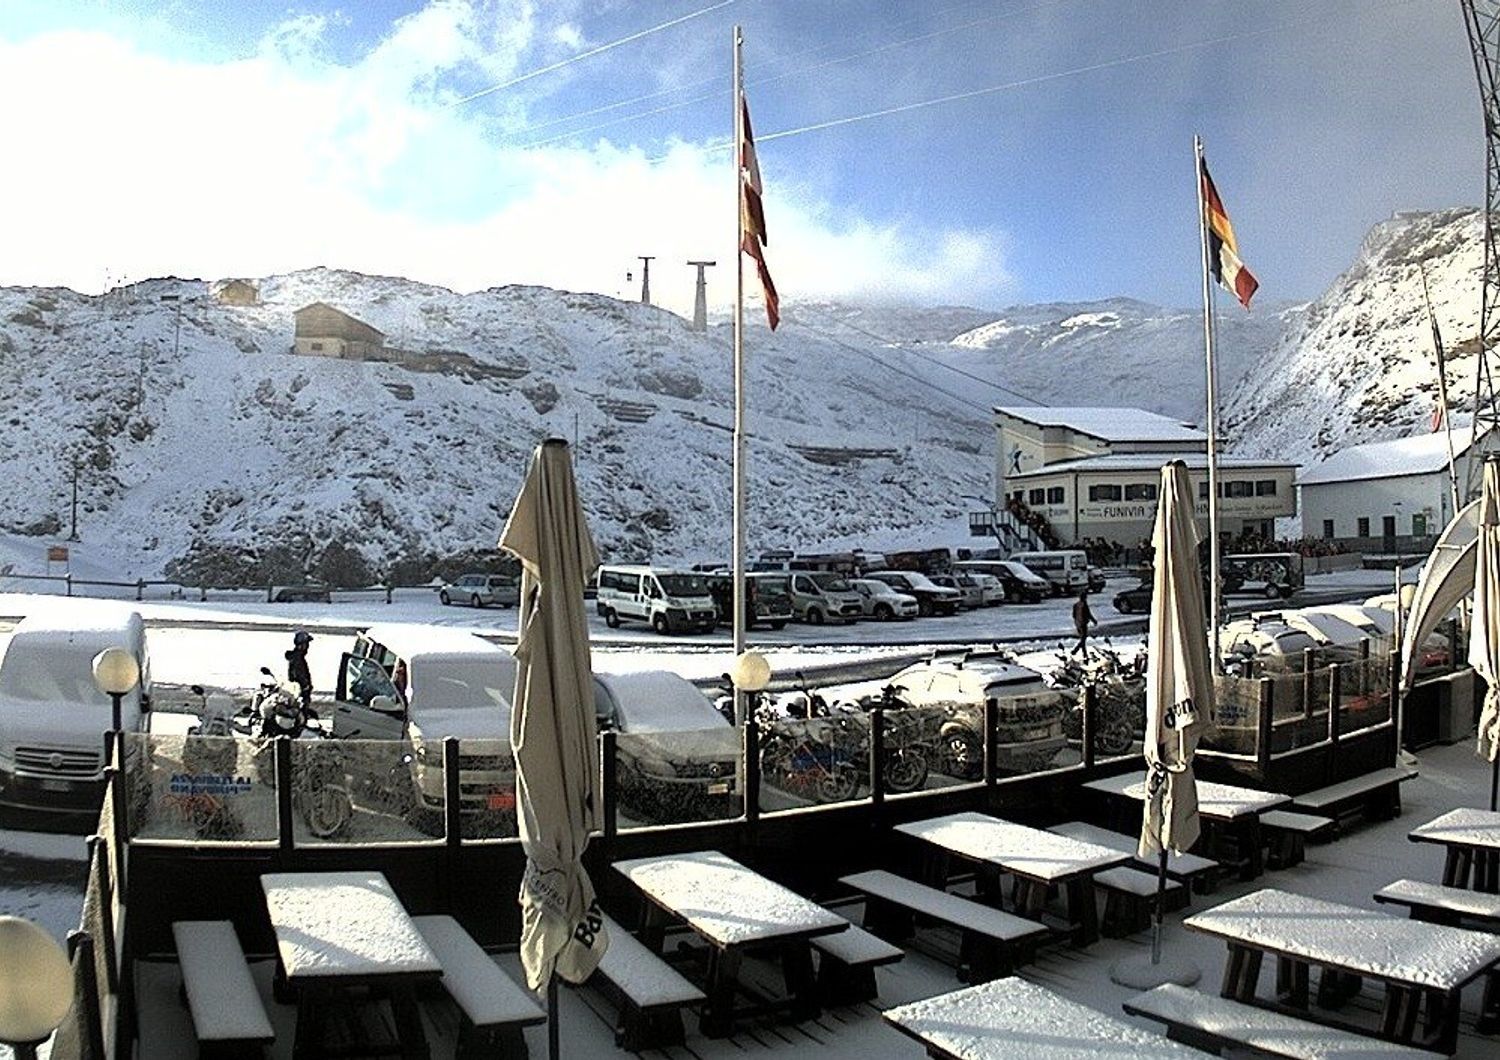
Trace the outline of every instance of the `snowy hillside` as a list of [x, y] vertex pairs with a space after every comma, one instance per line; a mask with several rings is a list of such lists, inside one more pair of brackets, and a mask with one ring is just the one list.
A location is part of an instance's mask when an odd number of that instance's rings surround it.
[[1472, 408], [1483, 258], [1481, 213], [1464, 209], [1399, 215], [1371, 229], [1353, 266], [1295, 321], [1246, 384], [1233, 392], [1226, 389], [1226, 429], [1238, 451], [1312, 463], [1320, 456], [1349, 445], [1404, 436], [1428, 429], [1437, 387], [1430, 326], [1423, 302], [1419, 264], [1424, 262], [1433, 305], [1448, 355], [1448, 389], [1454, 408]]
[[[80, 531], [87, 546], [115, 555], [121, 572], [150, 577], [170, 568], [208, 578], [286, 579], [300, 571], [421, 569], [425, 559], [493, 547], [535, 442], [550, 434], [577, 438], [580, 485], [601, 547], [613, 557], [701, 560], [728, 557], [732, 371], [727, 327], [699, 336], [672, 313], [603, 296], [514, 287], [463, 295], [403, 280], [316, 269], [259, 281], [261, 306], [221, 305], [202, 281], [153, 280], [93, 298], [64, 290], [0, 289], [0, 418], [5, 423], [0, 529], [49, 541], [68, 529], [71, 466], [79, 463]], [[804, 547], [838, 536], [957, 525], [989, 489], [991, 433], [983, 405], [894, 382], [842, 346], [792, 326], [770, 336], [756, 317], [750, 330], [751, 548]], [[408, 366], [292, 356], [293, 310], [316, 300], [333, 304], [387, 333], [387, 345], [427, 356]], [[888, 350], [881, 359], [912, 374], [931, 369]], [[174, 331], [173, 293], [182, 297], [180, 339]]]
[[[1048, 404], [1096, 404], [1140, 407], [1187, 422], [1201, 423], [1205, 414], [1202, 309], [1171, 310], [1124, 298], [1084, 304], [1049, 304], [1012, 307], [995, 319], [957, 336], [946, 360]], [[1257, 301], [1252, 313], [1228, 306], [1219, 315], [1220, 391], [1226, 393], [1275, 342], [1289, 320], [1295, 320], [1302, 310]]]

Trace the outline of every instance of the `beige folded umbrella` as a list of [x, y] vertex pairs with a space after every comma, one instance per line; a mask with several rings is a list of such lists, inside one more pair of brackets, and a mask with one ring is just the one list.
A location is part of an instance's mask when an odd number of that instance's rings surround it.
[[1477, 753], [1493, 763], [1490, 809], [1496, 809], [1496, 778], [1500, 776], [1500, 465], [1492, 459], [1485, 462], [1478, 520], [1469, 651], [1469, 661], [1475, 673], [1486, 681], [1486, 690], [1478, 726]]

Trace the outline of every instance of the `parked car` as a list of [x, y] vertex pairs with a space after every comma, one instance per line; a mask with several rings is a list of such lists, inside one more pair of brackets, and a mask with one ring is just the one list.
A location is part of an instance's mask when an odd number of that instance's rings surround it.
[[512, 653], [469, 632], [415, 624], [376, 624], [356, 635], [352, 648], [342, 656], [336, 687], [333, 729], [335, 737], [406, 742], [412, 753], [392, 756], [373, 751], [358, 771], [373, 775], [383, 768], [388, 775], [378, 777], [390, 790], [380, 793], [391, 806], [400, 807], [412, 825], [429, 834], [442, 834], [444, 799], [443, 738], [459, 738], [461, 814], [467, 828], [508, 827], [515, 814], [515, 769], [509, 749], [509, 722], [517, 665]]
[[950, 712], [937, 733], [938, 759], [933, 768], [964, 779], [977, 779], [983, 763], [983, 723], [985, 703], [994, 701], [998, 718], [996, 769], [1011, 775], [1044, 769], [1067, 743], [1063, 725], [1066, 701], [1050, 692], [1043, 675], [1000, 654], [967, 653], [956, 657], [940, 657], [907, 667], [889, 679], [904, 700], [914, 707], [945, 707]]
[[861, 596], [862, 616], [885, 620], [916, 617], [919, 610], [916, 598], [905, 593], [899, 592], [884, 582], [874, 579], [852, 579], [849, 585]]
[[1087, 591], [1091, 593], [1102, 592], [1107, 586], [1107, 580], [1102, 570], [1094, 566], [1088, 566], [1087, 571]]
[[625, 674], [595, 673], [595, 716], [600, 730], [616, 732], [616, 778], [618, 798], [627, 815], [647, 824], [729, 818], [740, 813], [735, 782], [741, 735], [695, 685], [670, 671], [644, 671]]
[[273, 586], [271, 590], [271, 602], [280, 603], [331, 603], [331, 590], [326, 586], [314, 584], [291, 586]]
[[966, 576], [978, 586], [981, 592], [983, 606], [988, 607], [998, 606], [1004, 602], [1006, 593], [1003, 586], [999, 579], [991, 574], [979, 572], [967, 572]]
[[[1113, 607], [1122, 614], [1143, 614], [1149, 612], [1154, 586], [1153, 579], [1148, 576], [1135, 586], [1117, 593], [1113, 599]], [[1226, 573], [1223, 578], [1223, 591], [1225, 595], [1237, 591], [1240, 584], [1239, 575]], [[1205, 608], [1208, 608], [1209, 592], [1209, 585], [1206, 575], [1199, 581], [1202, 587]]]
[[659, 635], [681, 631], [710, 632], [718, 625], [718, 611], [702, 573], [641, 566], [623, 566], [601, 565], [596, 573], [596, 609], [611, 628], [617, 628], [623, 619], [646, 621]]
[[1089, 567], [1086, 553], [1078, 549], [1019, 552], [1011, 554], [1010, 559], [1021, 563], [1051, 583], [1054, 595], [1075, 596], [1081, 590], [1093, 591], [1090, 584]]
[[[98, 811], [104, 785], [104, 735], [112, 728], [112, 699], [95, 685], [91, 661], [107, 648], [122, 648], [135, 658], [141, 675], [135, 687], [121, 698], [121, 730], [136, 731], [149, 708], [152, 684], [143, 619], [134, 611], [97, 603], [86, 610], [65, 608], [29, 615], [18, 622], [0, 659], [0, 804], [57, 812]], [[127, 740], [128, 757], [137, 745]]]
[[1275, 669], [1287, 672], [1301, 672], [1304, 650], [1318, 647], [1318, 642], [1306, 632], [1288, 625], [1278, 619], [1264, 621], [1248, 618], [1227, 623], [1220, 630], [1220, 651], [1226, 662], [1236, 662], [1244, 669], [1257, 659]]
[[440, 602], [445, 606], [456, 602], [470, 605], [477, 608], [495, 605], [505, 608], [516, 606], [519, 601], [519, 581], [511, 575], [472, 573], [466, 574], [443, 586], [439, 593]]
[[875, 571], [867, 574], [866, 578], [883, 582], [899, 592], [912, 596], [918, 601], [919, 615], [925, 616], [954, 614], [958, 609], [962, 595], [955, 589], [936, 585], [924, 575], [915, 571]]
[[961, 609], [972, 610], [983, 606], [983, 594], [979, 586], [968, 575], [946, 574], [929, 574], [930, 580], [936, 585], [954, 590], [959, 594], [959, 605]]
[[[785, 575], [746, 574], [746, 609], [745, 624], [747, 629], [763, 623], [773, 629], [782, 629], [793, 616], [790, 593]], [[719, 625], [730, 625], [732, 610], [732, 573], [715, 571], [706, 573], [704, 577], [718, 612]]]
[[1029, 603], [1038, 602], [1052, 594], [1051, 583], [1018, 561], [986, 559], [960, 561], [955, 568], [977, 578], [983, 576], [995, 579], [1003, 590], [1003, 600], [1007, 603]]
[[1226, 593], [1235, 592], [1255, 593], [1270, 599], [1287, 598], [1304, 587], [1305, 579], [1303, 557], [1295, 553], [1258, 553], [1227, 555], [1222, 557], [1222, 567], [1227, 577], [1231, 572], [1239, 578], [1239, 586], [1235, 589], [1226, 588]]
[[830, 572], [811, 572], [793, 571], [788, 574], [792, 607], [795, 617], [801, 621], [816, 625], [829, 621], [855, 622], [863, 612], [862, 598], [851, 587], [843, 575]]

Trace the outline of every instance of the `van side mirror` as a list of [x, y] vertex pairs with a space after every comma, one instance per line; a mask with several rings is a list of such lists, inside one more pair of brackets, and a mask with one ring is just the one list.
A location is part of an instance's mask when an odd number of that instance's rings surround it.
[[395, 717], [404, 716], [405, 712], [403, 705], [395, 697], [386, 695], [377, 695], [371, 698], [369, 705], [372, 710]]

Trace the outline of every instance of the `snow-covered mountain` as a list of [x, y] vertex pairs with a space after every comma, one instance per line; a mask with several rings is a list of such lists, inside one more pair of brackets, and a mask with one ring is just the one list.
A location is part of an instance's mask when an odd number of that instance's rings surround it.
[[[80, 531], [90, 545], [106, 539], [124, 571], [149, 577], [163, 571], [216, 579], [281, 580], [308, 568], [329, 576], [350, 569], [421, 571], [433, 558], [493, 547], [535, 442], [551, 434], [576, 439], [580, 485], [598, 542], [612, 558], [723, 559], [729, 538], [732, 383], [729, 329], [697, 334], [670, 312], [596, 295], [515, 286], [466, 295], [407, 281], [317, 268], [258, 281], [261, 305], [226, 306], [200, 281], [153, 280], [93, 298], [65, 290], [0, 289], [0, 462], [7, 487], [0, 495], [0, 530], [48, 539], [68, 529], [72, 466], [79, 464]], [[749, 332], [751, 548], [806, 547], [828, 539], [954, 532], [989, 489], [992, 432], [985, 403], [901, 381], [932, 370], [900, 350], [884, 350], [877, 365], [846, 344], [792, 326], [772, 336], [756, 319]], [[292, 355], [294, 310], [315, 301], [330, 303], [385, 332], [388, 346], [410, 352], [405, 365]]]
[[1483, 264], [1483, 217], [1476, 209], [1458, 209], [1438, 212], [1401, 214], [1371, 229], [1354, 264], [1291, 326], [1241, 386], [1225, 392], [1225, 428], [1238, 452], [1309, 462], [1349, 445], [1404, 436], [1427, 430], [1438, 388], [1429, 319], [1423, 302], [1422, 271], [1424, 265], [1433, 308], [1446, 348], [1449, 395], [1453, 410], [1473, 408], [1480, 293]]

